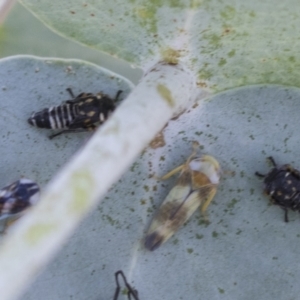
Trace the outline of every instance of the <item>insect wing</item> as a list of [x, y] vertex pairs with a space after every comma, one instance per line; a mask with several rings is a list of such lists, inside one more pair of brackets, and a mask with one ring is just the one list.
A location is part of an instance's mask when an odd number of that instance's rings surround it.
[[83, 128], [87, 128], [98, 123], [102, 124], [109, 117], [110, 113], [112, 113], [115, 108], [115, 106], [111, 99], [106, 98], [100, 99], [95, 98], [97, 97], [91, 97], [82, 102], [82, 104], [78, 104], [79, 111], [79, 115], [73, 120], [69, 127], [70, 129]]
[[90, 126], [95, 123], [99, 122], [98, 103], [99, 100], [95, 97], [89, 97], [89, 98], [80, 102], [77, 107], [78, 107], [78, 114], [70, 124], [69, 127], [70, 129], [85, 128], [89, 127]]
[[157, 248], [174, 234], [190, 217], [201, 204], [201, 211], [204, 212], [208, 207], [217, 191], [217, 187], [219, 183], [221, 174], [221, 169], [219, 163], [214, 157], [207, 155], [196, 157], [196, 149], [197, 145], [193, 145], [194, 150], [185, 163], [177, 167], [161, 178], [166, 179], [180, 171], [181, 173], [175, 186], [169, 193], [167, 197], [162, 204], [157, 214], [154, 218], [145, 239], [145, 247], [152, 251]]
[[70, 124], [68, 128], [71, 129], [82, 129], [87, 128], [92, 126], [94, 122], [88, 117], [84, 115], [80, 116], [77, 116]]
[[170, 192], [157, 213], [152, 222], [145, 240], [145, 247], [149, 250], [153, 251], [170, 238], [191, 216], [202, 203], [208, 203], [207, 206], [213, 198], [216, 192], [216, 185], [210, 184], [194, 190], [193, 191], [191, 185], [184, 186], [176, 185]]
[[175, 185], [171, 190], [162, 204], [152, 221], [149, 229], [145, 239], [145, 246], [147, 249], [152, 251], [156, 249], [163, 243], [170, 238], [181, 225], [181, 221], [179, 217], [183, 207], [184, 203], [191, 191], [191, 187], [188, 185], [184, 186], [180, 185]]
[[194, 171], [187, 169], [181, 173], [176, 185], [172, 189], [162, 204], [157, 214], [154, 218], [151, 224], [147, 235], [145, 239], [145, 247], [152, 251], [156, 249], [173, 235], [192, 215], [201, 204], [201, 210], [203, 214], [211, 202], [216, 193], [218, 184], [213, 184], [208, 176], [200, 171]]

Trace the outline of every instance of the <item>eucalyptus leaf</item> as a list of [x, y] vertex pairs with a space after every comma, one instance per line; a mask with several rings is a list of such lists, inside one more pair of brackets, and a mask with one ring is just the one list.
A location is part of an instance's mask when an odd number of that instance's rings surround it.
[[74, 41], [63, 38], [52, 31], [43, 24], [22, 5], [17, 2], [12, 9], [5, 20], [4, 24], [0, 28], [0, 58], [19, 54], [26, 55], [24, 54], [46, 57], [75, 58], [89, 61], [107, 69], [113, 72], [129, 78], [132, 82], [137, 83], [142, 74], [141, 70], [131, 68], [127, 62], [112, 57], [104, 53], [101, 53], [97, 50], [79, 44]]
[[[270, 206], [268, 198], [263, 193], [263, 181], [253, 174], [257, 171], [265, 174], [271, 169], [266, 157], [272, 155], [278, 164], [290, 163], [300, 170], [298, 155], [300, 140], [297, 120], [300, 107], [300, 93], [298, 89], [289, 89], [279, 86], [256, 86], [225, 92], [198, 104], [176, 120], [171, 120], [160, 136], [161, 143], [152, 143], [152, 148], [148, 147], [130, 169], [110, 191], [95, 211], [91, 213], [58, 256], [22, 299], [27, 300], [46, 299], [112, 299], [115, 288], [114, 273], [120, 269], [126, 274], [128, 281], [138, 290], [140, 299], [240, 299], [297, 299], [300, 289], [295, 280], [300, 274], [297, 264], [300, 244], [299, 227], [300, 218], [297, 212], [289, 213], [290, 222], [285, 224], [283, 211], [277, 206]], [[176, 176], [166, 181], [159, 181], [152, 175], [161, 176], [185, 161], [192, 151], [192, 140], [200, 143], [200, 153], [207, 153], [217, 158], [223, 168], [223, 178], [216, 196], [208, 210], [209, 224], [198, 211], [191, 218], [174, 236], [154, 252], [147, 251], [143, 246], [145, 234], [154, 214], [176, 181]]]
[[[210, 299], [297, 298], [300, 291], [294, 280], [300, 276], [297, 266], [299, 235], [297, 231], [297, 213], [290, 214], [290, 224], [284, 223], [282, 211], [277, 206], [269, 207], [267, 198], [262, 195], [262, 181], [254, 176], [255, 171], [265, 173], [270, 169], [265, 158], [272, 155], [279, 164], [292, 163], [299, 168], [297, 157], [299, 145], [298, 128], [299, 90], [275, 86], [254, 86], [217, 95], [209, 101], [198, 103], [175, 121], [171, 120], [158, 138], [143, 153], [74, 235], [61, 254], [37, 281], [23, 300], [48, 299], [110, 299], [114, 293], [115, 285], [113, 274], [121, 268], [143, 299]], [[146, 75], [152, 76], [149, 85], [145, 79], [130, 96], [132, 100], [126, 103], [116, 112], [114, 121], [124, 122], [126, 108], [141, 127], [142, 134], [148, 126], [150, 133], [140, 135], [138, 143], [133, 141], [138, 131], [132, 127], [135, 134], [121, 135], [115, 151], [103, 151], [96, 141], [89, 149], [99, 149], [98, 162], [106, 155], [120, 159], [119, 150], [123, 147], [130, 150], [120, 168], [111, 170], [117, 177], [120, 171], [173, 112], [174, 106], [183, 106], [181, 93], [186, 94], [186, 104], [192, 97], [195, 77], [200, 88], [216, 92], [244, 85], [263, 83], [277, 83], [299, 87], [299, 35], [297, 30], [300, 20], [297, 0], [288, 0], [283, 3], [273, 0], [245, 2], [230, 0], [223, 4], [218, 1], [129, 1], [107, 2], [53, 1], [21, 0], [23, 4], [48, 26], [61, 35], [123, 59], [146, 70], [160, 59], [174, 66], [155, 81], [156, 66]], [[105, 85], [105, 92], [111, 95], [122, 88], [127, 96], [132, 85], [124, 80], [85, 62], [51, 60], [22, 57], [0, 61], [3, 126], [8, 131], [3, 136], [4, 174], [2, 178], [3, 185], [23, 175], [45, 184], [55, 172], [87, 139], [88, 135], [82, 134], [60, 137], [54, 142], [48, 141], [46, 131], [30, 128], [26, 121], [29, 113], [41, 104], [61, 104], [65, 88], [70, 86], [80, 91], [98, 92], [98, 81]], [[198, 213], [166, 243], [154, 252], [147, 252], [143, 246], [146, 231], [155, 211], [176, 181], [158, 182], [154, 175], [162, 175], [186, 160], [191, 153], [193, 140], [199, 141], [203, 152], [216, 156], [224, 171], [223, 181], [209, 211], [209, 225]], [[90, 203], [98, 188], [83, 180], [84, 191], [83, 204]], [[79, 182], [85, 176], [93, 179], [103, 177], [103, 173], [91, 174], [92, 167], [75, 178]], [[115, 143], [119, 127], [115, 131], [103, 132]], [[70, 180], [65, 199], [73, 192]], [[69, 229], [64, 221], [62, 231], [66, 236]], [[153, 117], [150, 121], [149, 105], [153, 103]], [[18, 236], [17, 230], [11, 241], [12, 246]], [[44, 102], [44, 95], [51, 92], [51, 96]], [[61, 208], [68, 208], [67, 203], [61, 203]], [[22, 224], [30, 224], [29, 214], [27, 219]], [[145, 115], [144, 123], [138, 118]], [[193, 73], [190, 78], [187, 66]], [[140, 98], [144, 89], [145, 99]], [[76, 215], [71, 221], [75, 224]]]
[[76, 151], [87, 142], [92, 133], [77, 133], [61, 135], [53, 140], [48, 140], [51, 130], [35, 128], [28, 124], [27, 120], [31, 115], [33, 111], [38, 111], [44, 108], [59, 105], [70, 98], [65, 88], [71, 88], [76, 95], [85, 92], [97, 93], [101, 91], [114, 98], [117, 90], [123, 90], [121, 100], [130, 92], [132, 85], [129, 81], [105, 69], [87, 62], [77, 60], [43, 59], [31, 56], [16, 56], [0, 60], [0, 98], [1, 114], [0, 123], [2, 138], [1, 154], [2, 162], [0, 178], [0, 187], [4, 186], [18, 179], [22, 176], [37, 181], [42, 187], [48, 182], [61, 166], [65, 164]]
[[[116, 182], [137, 156], [171, 117], [181, 112], [187, 101], [192, 99], [188, 95], [195, 91], [195, 82], [188, 72], [181, 67], [162, 63], [156, 65], [154, 69], [149, 71], [134, 90], [103, 125], [97, 130], [82, 150], [77, 152], [72, 159], [51, 181], [44, 189], [39, 203], [29, 211], [10, 229], [0, 249], [0, 286], [3, 291], [1, 297], [6, 300], [16, 299], [39, 271], [54, 255], [71, 234], [84, 216], [90, 210], [100, 201], [100, 197], [104, 196], [111, 185]], [[11, 73], [18, 67], [22, 70], [22, 75], [32, 75], [34, 60], [29, 65], [29, 73], [23, 66], [22, 62], [16, 62], [14, 68], [10, 69]], [[78, 69], [71, 65], [65, 66], [61, 60], [63, 67], [60, 72], [66, 72], [70, 77]], [[115, 81], [114, 74], [106, 72], [110, 80]], [[90, 78], [83, 72], [82, 76], [86, 76], [90, 81], [98, 78]], [[40, 72], [40, 68], [36, 67], [33, 72]], [[10, 80], [16, 85], [21, 83]], [[18, 58], [11, 58], [14, 63]], [[56, 80], [60, 79], [58, 75]]]
[[177, 37], [185, 23], [187, 11], [191, 7], [193, 2], [183, 0], [177, 1], [85, 1], [74, 1], [20, 1], [40, 19], [46, 24], [58, 33], [64, 36], [78, 41], [93, 48], [95, 48], [124, 59], [135, 64], [144, 64], [145, 61], [151, 61], [162, 49], [167, 40], [171, 40]]
[[62, 35], [94, 48], [116, 56], [140, 66], [145, 70], [157, 60], [164, 60], [171, 63], [184, 62], [191, 68], [198, 79], [198, 85], [203, 88], [207, 88], [214, 91], [220, 91], [244, 85], [266, 83], [290, 85], [300, 87], [299, 67], [300, 55], [298, 50], [299, 46], [300, 8], [297, 0], [288, 0], [283, 2], [279, 0], [252, 1], [232, 0], [221, 2], [217, 0], [195, 1], [149, 1], [143, 0], [129, 1], [76, 1], [21, 0], [21, 3], [31, 10], [38, 18], [58, 33]]

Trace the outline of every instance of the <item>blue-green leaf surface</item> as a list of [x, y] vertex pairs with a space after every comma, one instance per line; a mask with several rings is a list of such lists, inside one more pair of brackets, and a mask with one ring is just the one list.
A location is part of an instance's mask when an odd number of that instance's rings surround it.
[[[299, 90], [275, 86], [257, 86], [227, 92], [199, 104], [175, 120], [169, 122], [156, 144], [156, 150], [149, 147], [110, 191], [95, 211], [91, 213], [60, 254], [31, 288], [23, 300], [49, 299], [112, 299], [115, 287], [114, 273], [121, 268], [139, 293], [141, 300], [180, 299], [267, 299], [297, 299], [300, 290], [294, 279], [300, 276], [297, 262], [300, 247], [299, 230], [299, 214], [295, 212], [290, 213], [290, 222], [285, 224], [283, 211], [278, 206], [271, 206], [262, 189], [262, 180], [253, 174], [257, 171], [265, 174], [271, 169], [266, 157], [272, 155], [279, 165], [289, 163], [300, 169], [298, 154], [300, 138], [298, 132]], [[153, 215], [176, 181], [176, 176], [164, 182], [157, 181], [153, 175], [160, 176], [184, 162], [192, 150], [192, 141], [198, 141], [202, 152], [215, 156], [223, 168], [223, 178], [217, 194], [208, 210], [209, 225], [198, 212], [168, 241], [154, 252], [146, 251], [143, 246], [144, 237]]]
[[191, 68], [198, 79], [199, 86], [215, 91], [219, 91], [243, 85], [266, 83], [270, 83], [300, 86], [299, 77], [299, 67], [300, 55], [298, 50], [299, 46], [300, 8], [297, 0], [288, 0], [283, 2], [278, 0], [252, 1], [235, 0], [223, 1], [216, 0], [192, 1], [174, 1], [168, 0], [162, 1], [132, 0], [108, 1], [88, 1], [84, 2], [77, 0], [68, 1], [22, 0], [21, 2], [48, 26], [60, 34], [96, 49], [100, 50], [128, 61], [145, 69], [158, 60], [164, 60], [171, 63], [184, 62]]
[[60, 104], [70, 98], [65, 88], [70, 87], [76, 95], [82, 92], [96, 93], [101, 91], [113, 97], [118, 90], [123, 90], [122, 99], [128, 94], [133, 85], [128, 81], [107, 70], [86, 62], [75, 60], [41, 59], [30, 56], [17, 56], [0, 60], [0, 110], [1, 144], [1, 168], [0, 181], [1, 187], [18, 179], [22, 176], [35, 180], [42, 186], [46, 184], [60, 167], [65, 164], [76, 151], [87, 142], [91, 133], [80, 133], [64, 135], [49, 141], [50, 130], [35, 128], [28, 124], [27, 120], [31, 115], [33, 111], [38, 111], [44, 108]]

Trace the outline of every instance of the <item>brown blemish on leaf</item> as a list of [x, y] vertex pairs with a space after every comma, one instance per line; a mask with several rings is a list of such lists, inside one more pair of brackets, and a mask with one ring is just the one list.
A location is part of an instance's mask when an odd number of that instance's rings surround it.
[[197, 86], [201, 88], [207, 88], [208, 86], [206, 82], [199, 81], [198, 83], [197, 81]]
[[164, 147], [166, 145], [163, 133], [162, 131], [158, 133], [155, 137], [150, 143], [149, 145], [152, 149], [156, 149], [162, 147]]
[[197, 108], [199, 105], [197, 101], [192, 107], [193, 108]]
[[175, 117], [171, 118], [171, 120], [177, 120], [180, 116], [186, 112], [186, 110], [183, 110], [183, 111], [176, 115]]
[[222, 36], [230, 34], [232, 32], [233, 32], [232, 28], [224, 28], [223, 33], [222, 31]]

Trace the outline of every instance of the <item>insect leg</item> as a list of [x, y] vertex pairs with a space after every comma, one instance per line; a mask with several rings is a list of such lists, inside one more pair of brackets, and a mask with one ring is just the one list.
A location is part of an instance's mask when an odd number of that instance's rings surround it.
[[118, 280], [119, 274], [122, 277], [126, 287], [128, 291], [128, 296], [129, 300], [131, 299], [131, 295], [133, 296], [134, 300], [139, 300], [137, 291], [131, 287], [127, 281], [125, 276], [123, 272], [123, 271], [120, 270], [115, 273], [115, 278], [117, 287], [115, 293], [113, 300], [117, 300], [120, 292], [120, 288], [119, 279]]
[[61, 134], [66, 132], [68, 130], [65, 130], [61, 131], [55, 134], [50, 135], [49, 138], [50, 139], [52, 139], [57, 136], [61, 135]]
[[264, 175], [258, 172], [255, 172], [255, 175], [262, 178], [266, 177], [266, 175]]
[[197, 153], [197, 151], [199, 147], [199, 143], [195, 141], [192, 143], [192, 147], [193, 151], [192, 153], [188, 158], [186, 162], [186, 164], [190, 164], [189, 163], [192, 159]]
[[282, 206], [280, 207], [284, 210], [285, 214], [284, 219], [285, 222], [289, 222], [288, 215], [288, 209], [286, 207], [282, 207]]
[[118, 91], [115, 97], [114, 101], [117, 102], [120, 95], [123, 91], [122, 90], [118, 90]]
[[5, 235], [7, 231], [8, 225], [9, 227], [8, 223], [8, 219], [6, 219], [2, 228], [0, 232], [0, 235]]
[[[269, 161], [274, 165], [272, 166], [277, 167], [277, 165], [273, 157], [271, 156], [267, 158], [269, 159], [267, 160], [271, 160]], [[255, 175], [262, 178], [266, 177], [267, 175], [262, 174], [258, 172], [255, 172]]]
[[55, 137], [64, 133], [76, 133], [90, 131], [91, 128], [92, 128], [93, 131], [94, 129], [95, 128], [89, 127], [87, 127], [89, 128], [75, 129], [69, 129], [63, 130], [57, 133], [53, 134], [48, 137], [49, 139], [53, 139]]
[[196, 155], [199, 144], [197, 142], [193, 142], [193, 151], [191, 155], [190, 155], [185, 163], [175, 168], [163, 176], [164, 177], [158, 178], [161, 180], [165, 180], [169, 178], [180, 171], [187, 165], [188, 165], [194, 156]]
[[209, 194], [207, 198], [201, 207], [201, 212], [204, 216], [206, 210], [210, 204], [216, 193], [216, 188], [213, 188]]
[[69, 93], [73, 100], [75, 97], [75, 96], [71, 88], [68, 88], [66, 89], [68, 93]]
[[118, 271], [115, 273], [116, 287], [117, 285], [115, 292], [113, 300], [117, 300], [118, 296], [120, 292], [120, 286], [118, 278], [118, 275], [123, 271]]
[[161, 180], [165, 180], [169, 178], [175, 174], [182, 170], [185, 165], [186, 164], [183, 164], [175, 168], [160, 178], [157, 179]]
[[[69, 126], [69, 128], [55, 134], [49, 136], [49, 139], [51, 139], [63, 133], [74, 133], [90, 131], [94, 131], [96, 128], [97, 127], [93, 124], [79, 124], [81, 120], [79, 119], [75, 119]], [[78, 126], [79, 125], [81, 126]]]
[[133, 295], [134, 299], [139, 300], [138, 295], [138, 291], [134, 289], [131, 290], [133, 290], [135, 294], [133, 294], [130, 292], [129, 291], [128, 296], [129, 300], [131, 300], [131, 293]]

